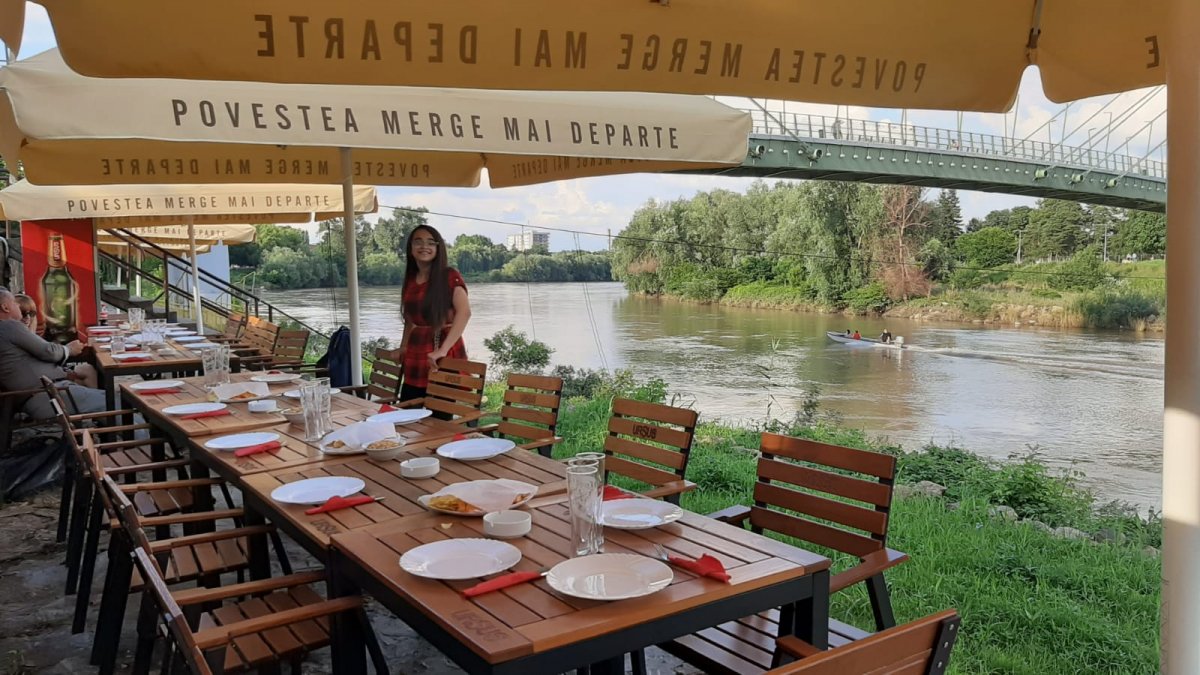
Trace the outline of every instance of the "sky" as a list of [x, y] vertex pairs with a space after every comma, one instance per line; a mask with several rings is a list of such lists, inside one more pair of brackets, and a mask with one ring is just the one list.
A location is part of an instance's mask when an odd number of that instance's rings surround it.
[[[502, 244], [507, 236], [521, 231], [520, 225], [580, 231], [585, 235], [551, 231], [551, 250], [575, 249], [600, 250], [608, 245], [607, 233], [618, 234], [638, 208], [650, 200], [668, 201], [715, 189], [745, 191], [754, 179], [716, 176], [637, 174], [562, 181], [541, 185], [493, 190], [489, 188], [379, 188], [380, 213], [390, 213], [390, 206], [426, 207], [430, 212], [502, 221], [515, 225], [484, 223], [450, 216], [430, 215], [429, 221], [450, 241], [461, 234], [483, 234]], [[1044, 98], [1036, 67], [1025, 72], [1014, 111], [1007, 114], [967, 113], [887, 109], [786, 102], [787, 112], [866, 120], [901, 122], [921, 126], [974, 132], [1055, 142], [1078, 146], [1088, 145], [1090, 136], [1093, 149], [1109, 149], [1140, 158], [1166, 138], [1165, 92], [1144, 90], [1074, 102], [1067, 109]], [[27, 3], [25, 38], [21, 56], [31, 56], [56, 46], [53, 33], [43, 6]], [[1035, 200], [999, 194], [959, 191], [964, 220], [985, 215], [992, 210], [1033, 204]], [[754, 108], [747, 99], [724, 98], [720, 101], [738, 108]], [[769, 110], [780, 111], [786, 104], [777, 101], [759, 102]], [[1165, 144], [1150, 157], [1165, 160]], [[1109, 126], [1113, 122], [1110, 134], [1099, 131]], [[316, 231], [314, 225], [308, 227], [311, 236]]]

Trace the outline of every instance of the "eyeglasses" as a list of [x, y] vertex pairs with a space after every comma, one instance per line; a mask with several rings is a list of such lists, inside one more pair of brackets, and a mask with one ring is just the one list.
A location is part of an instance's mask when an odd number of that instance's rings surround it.
[[432, 239], [414, 239], [412, 242], [413, 247], [426, 247], [435, 248], [442, 242]]
[[23, 319], [34, 317], [37, 315], [37, 311], [21, 311], [21, 315]]

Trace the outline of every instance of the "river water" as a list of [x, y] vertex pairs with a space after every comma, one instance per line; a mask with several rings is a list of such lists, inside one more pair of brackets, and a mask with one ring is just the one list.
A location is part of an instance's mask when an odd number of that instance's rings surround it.
[[[1118, 332], [1004, 328], [861, 318], [690, 304], [628, 295], [620, 283], [596, 284], [474, 284], [470, 290], [473, 315], [467, 330], [467, 349], [472, 358], [487, 359], [483, 339], [511, 324], [554, 347], [553, 363], [585, 367], [632, 368], [639, 377], [659, 376], [701, 412], [703, 418], [741, 422], [790, 417], [813, 382], [821, 387], [822, 409], [838, 412], [843, 422], [912, 449], [929, 442], [950, 443], [999, 459], [1035, 448], [1051, 466], [1086, 473], [1085, 483], [1103, 497], [1158, 508], [1160, 500], [1163, 341], [1157, 337]], [[347, 321], [345, 289], [264, 292], [264, 300], [325, 331]], [[361, 289], [363, 337], [385, 336], [398, 343], [401, 332], [399, 288], [367, 287]], [[824, 332], [854, 329], [873, 337], [885, 326], [911, 346], [906, 351], [846, 347], [829, 341]]]

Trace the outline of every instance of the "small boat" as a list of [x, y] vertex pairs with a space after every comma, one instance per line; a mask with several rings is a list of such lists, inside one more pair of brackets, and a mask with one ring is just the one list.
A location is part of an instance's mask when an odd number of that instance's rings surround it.
[[906, 348], [901, 337], [896, 337], [892, 343], [884, 343], [877, 339], [863, 337], [856, 339], [843, 333], [835, 332], [826, 332], [827, 337], [835, 342], [843, 344], [853, 347], [873, 347], [889, 349], [902, 349]]

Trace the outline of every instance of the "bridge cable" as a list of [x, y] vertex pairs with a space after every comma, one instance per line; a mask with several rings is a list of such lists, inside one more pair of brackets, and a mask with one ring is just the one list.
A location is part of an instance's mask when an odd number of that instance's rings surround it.
[[[585, 301], [585, 305], [593, 338], [601, 360], [602, 367], [607, 371], [608, 365], [597, 325], [592, 305], [588, 288], [588, 283], [585, 279], [583, 283], [583, 289]], [[577, 252], [582, 250], [578, 231], [573, 235]]]

